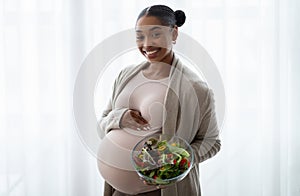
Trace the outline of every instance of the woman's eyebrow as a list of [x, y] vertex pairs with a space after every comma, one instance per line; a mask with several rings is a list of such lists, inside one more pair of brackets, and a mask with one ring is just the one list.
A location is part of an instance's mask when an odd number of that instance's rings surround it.
[[153, 27], [149, 30], [152, 31], [157, 29], [161, 29], [161, 27]]
[[[148, 30], [151, 31], [158, 29], [161, 29], [161, 27], [153, 27]], [[141, 30], [137, 29], [136, 32], [139, 33], [144, 32]]]

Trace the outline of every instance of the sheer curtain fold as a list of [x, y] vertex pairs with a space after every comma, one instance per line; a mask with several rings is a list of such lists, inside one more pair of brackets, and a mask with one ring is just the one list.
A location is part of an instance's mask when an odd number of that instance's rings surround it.
[[[189, 34], [206, 48], [216, 63], [222, 76], [226, 90], [227, 110], [225, 124], [221, 127], [222, 150], [217, 156], [201, 164], [201, 182], [203, 195], [212, 196], [226, 195], [231, 196], [249, 195], [274, 196], [293, 196], [299, 194], [299, 185], [300, 159], [298, 155], [300, 148], [299, 141], [300, 84], [299, 51], [300, 18], [298, 12], [300, 4], [297, 0], [269, 0], [191, 1], [170, 2], [157, 0], [149, 2], [134, 1], [128, 2], [119, 0], [114, 3], [96, 0], [88, 1], [74, 1], [0, 0], [0, 170], [0, 196], [25, 195], [102, 195], [103, 180], [97, 170], [96, 159], [88, 151], [78, 135], [72, 112], [72, 96], [76, 75], [84, 58], [103, 39], [124, 29], [133, 27], [137, 16], [142, 9], [153, 4], [165, 4], [175, 9], [182, 9], [187, 14], [187, 22], [179, 30]], [[123, 56], [121, 60], [114, 63], [114, 71], [131, 64], [135, 55], [131, 50], [131, 55]], [[95, 100], [96, 112], [100, 111], [105, 105], [102, 100]], [[100, 92], [103, 85], [99, 83]]]
[[78, 29], [74, 28], [75, 24], [81, 26], [84, 22], [72, 20], [76, 16], [80, 16], [78, 11], [83, 7], [70, 1], [42, 1], [30, 0], [25, 2], [21, 1], [1, 1], [1, 34], [0, 38], [1, 66], [1, 94], [0, 146], [0, 195], [86, 195], [101, 194], [101, 182], [95, 167], [95, 160], [87, 153], [76, 132], [72, 109], [72, 93], [75, 77], [83, 57], [82, 48], [84, 41], [82, 32], [74, 33]]

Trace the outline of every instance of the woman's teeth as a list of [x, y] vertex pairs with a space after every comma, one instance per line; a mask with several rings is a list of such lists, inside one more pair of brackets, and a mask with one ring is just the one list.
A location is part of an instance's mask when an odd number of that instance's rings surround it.
[[159, 50], [156, 50], [152, 51], [145, 51], [147, 55], [151, 55], [157, 52]]

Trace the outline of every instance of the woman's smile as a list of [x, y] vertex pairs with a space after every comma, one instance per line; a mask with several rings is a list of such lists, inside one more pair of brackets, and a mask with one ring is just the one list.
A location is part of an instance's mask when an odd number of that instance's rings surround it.
[[159, 56], [159, 52], [161, 51], [161, 48], [152, 48], [150, 49], [142, 49], [143, 54], [147, 57], [145, 58], [154, 59]]

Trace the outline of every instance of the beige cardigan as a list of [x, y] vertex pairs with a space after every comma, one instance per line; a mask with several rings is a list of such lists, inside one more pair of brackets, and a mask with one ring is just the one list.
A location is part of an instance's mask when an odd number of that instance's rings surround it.
[[[194, 151], [195, 163], [188, 176], [181, 181], [175, 184], [161, 190], [161, 196], [180, 196], [184, 195], [195, 196], [201, 196], [199, 177], [199, 164], [215, 155], [219, 151], [221, 146], [219, 138], [219, 131], [216, 118], [213, 94], [212, 90], [208, 88], [207, 84], [200, 80], [198, 76], [182, 64], [179, 59], [175, 55], [169, 77], [170, 81], [164, 103], [166, 111], [163, 115], [166, 120], [161, 131], [167, 134], [175, 134], [187, 140], [191, 145]], [[107, 107], [98, 123], [98, 133], [101, 138], [112, 129], [120, 128], [120, 120], [123, 114], [128, 108], [115, 108], [115, 102], [119, 94], [131, 78], [149, 64], [147, 61], [135, 66], [128, 67], [121, 71], [114, 84], [112, 96]], [[113, 192], [113, 188], [109, 184], [105, 183], [105, 187], [104, 196], [111, 196]]]

